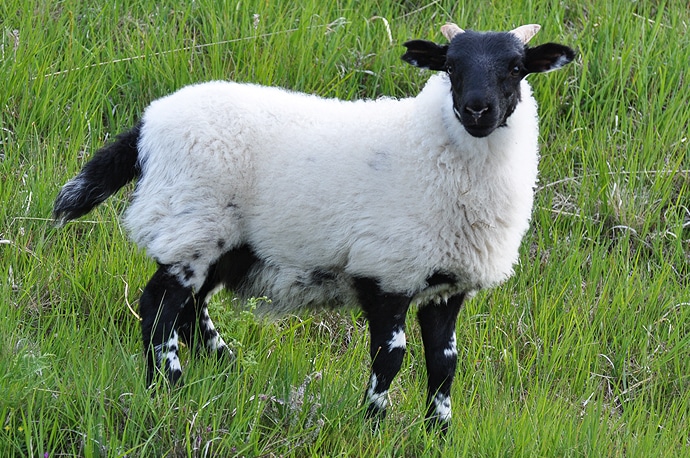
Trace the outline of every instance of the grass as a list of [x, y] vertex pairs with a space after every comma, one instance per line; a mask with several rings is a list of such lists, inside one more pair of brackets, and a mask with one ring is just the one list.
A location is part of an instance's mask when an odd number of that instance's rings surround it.
[[[685, 2], [572, 1], [416, 2], [309, 1], [300, 3], [259, 1], [125, 2], [6, 0], [0, 4], [0, 304], [0, 452], [1, 456], [542, 456], [690, 456], [690, 189], [688, 79], [690, 13]], [[542, 160], [532, 228], [526, 237], [515, 277], [498, 289], [481, 293], [466, 305], [459, 319], [460, 366], [454, 389], [454, 424], [446, 441], [424, 432], [422, 420], [425, 375], [420, 337], [411, 315], [408, 355], [391, 392], [393, 407], [382, 429], [372, 434], [359, 408], [368, 373], [366, 325], [356, 312], [293, 317], [273, 323], [258, 322], [228, 295], [220, 295], [210, 307], [223, 334], [235, 340], [241, 372], [183, 354], [187, 383], [183, 389], [152, 395], [145, 388], [135, 301], [155, 266], [127, 240], [117, 220], [128, 199], [124, 191], [90, 215], [57, 232], [48, 218], [56, 192], [108, 138], [132, 125], [148, 102], [192, 82], [221, 79], [257, 82], [346, 99], [414, 95], [429, 76], [400, 62], [403, 40], [420, 37], [442, 41], [438, 27], [449, 18], [466, 28], [505, 29], [535, 21], [544, 26], [534, 42], [559, 41], [578, 48], [577, 62], [562, 71], [532, 78], [542, 117]]]

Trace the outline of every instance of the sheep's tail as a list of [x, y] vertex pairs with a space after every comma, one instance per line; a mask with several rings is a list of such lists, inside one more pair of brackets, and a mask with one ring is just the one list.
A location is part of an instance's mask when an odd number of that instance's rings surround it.
[[60, 191], [54, 203], [53, 216], [59, 226], [69, 221], [84, 215], [100, 204], [122, 187], [139, 176], [140, 172], [138, 160], [138, 142], [140, 134], [141, 123], [137, 123], [129, 132], [118, 135], [114, 142], [100, 149], [94, 156], [83, 168], [77, 176], [65, 184]]

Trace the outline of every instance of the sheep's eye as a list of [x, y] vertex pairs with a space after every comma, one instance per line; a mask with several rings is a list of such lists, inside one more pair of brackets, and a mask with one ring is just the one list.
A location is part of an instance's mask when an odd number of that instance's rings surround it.
[[520, 65], [515, 65], [511, 68], [510, 73], [513, 76], [519, 76], [521, 73], [522, 69]]
[[453, 72], [452, 68], [449, 66], [447, 66], [445, 70], [448, 75], [451, 75]]

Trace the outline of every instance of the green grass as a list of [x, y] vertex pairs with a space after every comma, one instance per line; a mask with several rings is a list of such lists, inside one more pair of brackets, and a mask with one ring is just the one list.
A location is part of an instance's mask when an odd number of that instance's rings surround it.
[[[0, 455], [5, 456], [621, 456], [690, 456], [690, 177], [688, 88], [690, 55], [689, 12], [686, 1], [495, 1], [491, 2], [335, 1], [275, 2], [265, 0], [170, 2], [132, 0], [124, 2], [5, 0], [0, 5], [0, 329]], [[465, 28], [504, 29], [535, 21], [544, 26], [533, 42], [559, 41], [579, 49], [576, 63], [559, 72], [531, 77], [542, 116], [541, 176], [533, 219], [514, 278], [499, 288], [478, 294], [460, 314], [458, 330], [460, 365], [453, 393], [454, 424], [445, 442], [425, 432], [422, 419], [425, 377], [421, 341], [411, 313], [406, 361], [391, 393], [393, 407], [382, 429], [372, 434], [359, 408], [369, 370], [366, 326], [359, 315], [350, 313], [294, 317], [272, 323], [258, 322], [228, 295], [220, 295], [211, 305], [218, 326], [238, 350], [241, 372], [183, 353], [186, 384], [183, 389], [152, 394], [145, 390], [138, 321], [131, 309], [155, 266], [127, 240], [117, 220], [129, 196], [124, 191], [88, 216], [57, 231], [48, 218], [57, 191], [107, 139], [132, 125], [148, 102], [192, 82], [223, 79], [257, 82], [346, 99], [414, 95], [429, 75], [400, 62], [403, 41], [416, 37], [443, 41], [438, 27], [450, 18]]]

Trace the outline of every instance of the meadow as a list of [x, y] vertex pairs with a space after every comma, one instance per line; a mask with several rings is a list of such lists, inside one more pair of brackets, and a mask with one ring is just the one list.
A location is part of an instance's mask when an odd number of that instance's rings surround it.
[[[436, 0], [307, 0], [303, 2], [180, 0], [2, 0], [0, 8], [0, 456], [56, 457], [61, 456], [177, 456], [312, 457], [328, 456], [615, 457], [690, 456], [690, 33], [690, 11], [686, 1], [502, 0], [479, 2]], [[272, 322], [258, 320], [229, 293], [215, 296], [210, 308], [216, 324], [238, 353], [238, 370], [193, 357], [183, 348], [184, 388], [152, 393], [146, 390], [136, 299], [156, 266], [127, 239], [118, 219], [132, 191], [129, 187], [87, 216], [58, 230], [49, 219], [56, 191], [109, 139], [132, 126], [148, 103], [189, 83], [219, 79], [255, 82], [344, 99], [414, 96], [431, 74], [401, 62], [402, 42], [417, 37], [443, 42], [439, 28], [450, 19], [466, 29], [506, 30], [525, 23], [541, 23], [542, 29], [532, 43], [560, 42], [578, 49], [577, 61], [559, 72], [531, 77], [542, 119], [540, 179], [531, 228], [525, 238], [515, 276], [499, 288], [482, 292], [466, 304], [458, 320], [459, 366], [453, 393], [453, 425], [445, 439], [424, 429], [425, 373], [421, 340], [412, 312], [409, 317], [408, 353], [390, 394], [392, 407], [383, 426], [375, 432], [364, 419], [361, 403], [369, 371], [367, 326], [358, 311], [295, 316]]]

